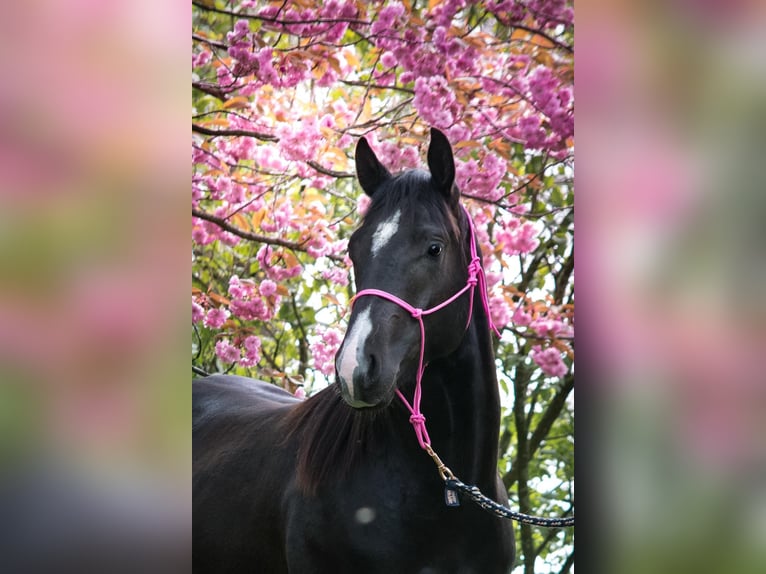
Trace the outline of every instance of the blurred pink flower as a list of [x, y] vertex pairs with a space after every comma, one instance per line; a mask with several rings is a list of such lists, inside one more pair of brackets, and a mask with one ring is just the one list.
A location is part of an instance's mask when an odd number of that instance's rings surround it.
[[514, 324], [521, 326], [528, 326], [532, 320], [532, 316], [524, 310], [524, 307], [520, 304], [514, 311], [512, 315], [512, 320]]
[[561, 358], [561, 353], [556, 348], [552, 347], [542, 350], [539, 345], [535, 345], [531, 351], [530, 355], [533, 360], [541, 369], [546, 374], [555, 377], [563, 377], [567, 372], [567, 368]]
[[229, 311], [225, 309], [221, 308], [210, 308], [207, 313], [204, 320], [204, 324], [208, 327], [213, 328], [219, 328], [223, 325], [226, 320], [230, 315]]
[[404, 14], [405, 10], [404, 6], [399, 2], [391, 2], [380, 10], [375, 21], [372, 25], [371, 32], [374, 35], [383, 35], [393, 33], [393, 30], [396, 20]]
[[271, 280], [267, 279], [261, 282], [259, 286], [259, 291], [262, 296], [266, 297], [270, 297], [274, 295], [277, 291], [277, 287], [275, 282]]
[[260, 359], [261, 340], [256, 336], [252, 335], [245, 338], [243, 345], [245, 349], [245, 357], [248, 361], [248, 366], [254, 366]]
[[192, 322], [197, 323], [204, 318], [204, 311], [203, 307], [192, 298]]
[[335, 371], [335, 355], [343, 339], [343, 335], [337, 328], [320, 328], [317, 329], [318, 338], [311, 346], [311, 350], [313, 355], [315, 368], [325, 375], [330, 377]]
[[220, 360], [226, 363], [236, 363], [240, 357], [240, 351], [235, 347], [226, 339], [222, 339], [216, 343], [215, 348], [216, 355], [220, 358]]

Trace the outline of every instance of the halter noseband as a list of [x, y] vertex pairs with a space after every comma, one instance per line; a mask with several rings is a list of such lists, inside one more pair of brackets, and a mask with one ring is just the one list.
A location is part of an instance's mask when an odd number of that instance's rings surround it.
[[449, 472], [433, 451], [425, 423], [426, 419], [420, 410], [421, 396], [421, 382], [426, 366], [424, 362], [425, 340], [425, 330], [423, 316], [432, 314], [448, 306], [466, 292], [470, 291], [468, 320], [466, 326], [466, 330], [470, 324], [472, 316], [474, 292], [477, 285], [479, 286], [483, 306], [491, 329], [499, 336], [501, 335], [491, 320], [485, 274], [477, 251], [474, 226], [469, 213], [463, 205], [463, 210], [467, 218], [470, 237], [470, 250], [471, 260], [467, 268], [468, 272], [468, 278], [466, 284], [463, 288], [443, 302], [435, 306], [425, 310], [415, 307], [393, 294], [377, 289], [365, 289], [357, 293], [351, 300], [352, 305], [359, 297], [368, 296], [376, 296], [385, 299], [398, 305], [410, 313], [412, 317], [418, 320], [420, 329], [420, 346], [419, 363], [416, 378], [416, 384], [412, 404], [410, 404], [400, 390], [396, 389], [397, 394], [411, 414], [409, 421], [413, 426], [420, 446], [436, 461], [443, 476], [445, 470]]

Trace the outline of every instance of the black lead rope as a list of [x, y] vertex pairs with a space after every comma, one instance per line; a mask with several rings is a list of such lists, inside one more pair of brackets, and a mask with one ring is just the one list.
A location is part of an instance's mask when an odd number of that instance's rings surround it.
[[445, 483], [445, 502], [447, 506], [453, 507], [460, 506], [459, 491], [466, 495], [481, 508], [499, 517], [516, 521], [522, 523], [548, 528], [574, 527], [574, 516], [563, 518], [546, 518], [533, 516], [513, 511], [482, 494], [478, 487], [467, 485], [458, 479], [444, 463], [428, 442], [424, 449], [436, 464], [439, 475]]
[[499, 517], [516, 521], [521, 523], [548, 528], [561, 528], [574, 526], [574, 516], [563, 518], [546, 518], [533, 516], [513, 511], [482, 494], [477, 486], [468, 486], [453, 476], [445, 478], [446, 489], [445, 494], [445, 500], [448, 506], [456, 506], [460, 504], [456, 492], [462, 492], [481, 508]]

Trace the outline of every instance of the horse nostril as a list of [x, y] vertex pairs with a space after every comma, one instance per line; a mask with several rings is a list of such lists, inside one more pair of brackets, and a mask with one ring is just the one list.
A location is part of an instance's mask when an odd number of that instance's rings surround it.
[[371, 353], [368, 357], [368, 379], [376, 379], [378, 372], [379, 363], [375, 355]]

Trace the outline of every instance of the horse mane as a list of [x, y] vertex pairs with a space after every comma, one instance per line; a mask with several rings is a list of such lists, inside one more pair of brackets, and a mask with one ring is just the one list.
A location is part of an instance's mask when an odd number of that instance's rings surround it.
[[381, 409], [355, 409], [344, 403], [336, 383], [305, 400], [291, 409], [283, 421], [286, 426], [285, 441], [296, 440], [298, 445], [296, 457], [297, 467], [296, 477], [298, 488], [305, 494], [314, 495], [319, 485], [342, 478], [348, 475], [361, 455], [369, 449], [375, 436], [387, 436], [379, 434], [391, 424], [391, 413], [396, 410], [393, 404]]

